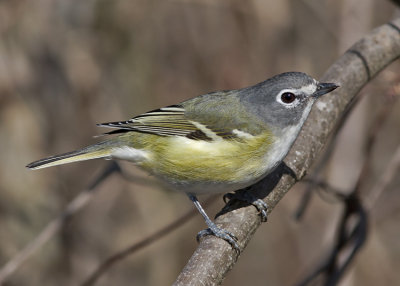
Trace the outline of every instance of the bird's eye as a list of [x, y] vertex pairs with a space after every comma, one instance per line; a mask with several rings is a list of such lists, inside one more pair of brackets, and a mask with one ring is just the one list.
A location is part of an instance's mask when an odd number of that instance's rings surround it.
[[281, 99], [283, 103], [289, 104], [293, 102], [296, 98], [296, 95], [293, 93], [289, 92], [285, 92], [281, 95]]

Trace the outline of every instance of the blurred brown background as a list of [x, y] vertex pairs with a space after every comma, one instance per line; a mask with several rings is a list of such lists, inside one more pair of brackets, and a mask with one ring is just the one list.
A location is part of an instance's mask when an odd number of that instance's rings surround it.
[[[253, 84], [284, 71], [304, 71], [317, 78], [353, 43], [374, 27], [385, 23], [400, 13], [391, 2], [379, 0], [225, 1], [200, 0], [148, 1], [142, 0], [30, 1], [3, 1], [0, 7], [0, 267], [36, 236], [50, 220], [60, 213], [69, 201], [88, 186], [108, 163], [98, 160], [35, 171], [24, 169], [27, 163], [43, 157], [72, 150], [96, 142], [92, 137], [105, 131], [96, 127], [96, 123], [128, 119], [134, 115], [214, 90], [238, 88]], [[94, 199], [81, 211], [53, 238], [10, 277], [5, 285], [79, 285], [103, 259], [171, 222], [193, 207], [185, 195], [163, 191], [150, 177], [127, 164], [122, 164], [126, 170], [147, 180], [150, 184], [136, 184], [114, 175], [101, 185]], [[312, 270], [330, 249], [341, 206], [315, 196], [301, 223], [293, 221], [293, 215], [305, 185], [298, 184], [275, 209], [268, 222], [261, 227], [235, 267], [224, 281], [224, 285], [292, 285]], [[376, 202], [370, 214], [370, 228], [367, 242], [341, 285], [399, 285], [400, 253], [400, 175]], [[195, 234], [206, 226], [198, 214], [195, 219], [164, 238], [114, 266], [96, 285], [171, 285], [196, 246]], [[362, 91], [366, 95], [342, 133], [340, 143], [325, 174], [331, 184], [343, 190], [354, 186], [361, 168], [366, 133], [376, 112], [399, 79], [400, 66], [397, 62], [384, 71]], [[398, 102], [379, 135], [367, 187], [371, 186], [382, 173], [400, 141], [400, 106]], [[211, 217], [223, 206], [221, 198], [207, 210]]]

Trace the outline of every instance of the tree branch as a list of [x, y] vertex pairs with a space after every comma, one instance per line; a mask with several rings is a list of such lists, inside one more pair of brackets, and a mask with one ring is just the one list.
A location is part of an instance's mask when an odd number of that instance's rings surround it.
[[[99, 264], [96, 268], [86, 279], [80, 286], [91, 286], [95, 284], [100, 277], [110, 269], [113, 265], [147, 246], [148, 246], [164, 237], [178, 228], [183, 225], [191, 219], [195, 217], [198, 213], [197, 209], [192, 208], [177, 219], [160, 229], [154, 233], [143, 238], [138, 242], [134, 243], [127, 247], [117, 252], [109, 257]], [[204, 208], [207, 208], [211, 203], [215, 201], [216, 197], [215, 195], [210, 197], [202, 204]]]
[[96, 190], [96, 187], [112, 174], [120, 170], [118, 165], [114, 162], [113, 162], [108, 165], [98, 177], [90, 184], [88, 188], [80, 192], [66, 207], [58, 216], [48, 223], [44, 229], [29, 243], [21, 250], [14, 255], [5, 265], [0, 268], [0, 285], [3, 285], [7, 278], [12, 274], [29, 258], [58, 232], [66, 222], [89, 202], [94, 195]]
[[[347, 107], [353, 100], [362, 87], [381, 70], [400, 56], [400, 18], [393, 21], [374, 30], [360, 40], [332, 65], [321, 79], [323, 81], [340, 83], [341, 87], [331, 94], [320, 99], [316, 104], [285, 162], [300, 180], [304, 176], [328, 139], [329, 135], [332, 131]], [[208, 235], [202, 239], [197, 249], [173, 285], [219, 285], [225, 277], [227, 272], [234, 266], [238, 258], [238, 254], [225, 241]], [[230, 205], [230, 211], [219, 216], [215, 221], [219, 226], [233, 233], [238, 239], [239, 245], [244, 249], [261, 223], [259, 216], [253, 206], [244, 206], [238, 202]], [[265, 201], [269, 206], [269, 213], [296, 182], [294, 178], [285, 174], [283, 166], [280, 167], [260, 182], [254, 185], [252, 189], [258, 197], [265, 197]]]

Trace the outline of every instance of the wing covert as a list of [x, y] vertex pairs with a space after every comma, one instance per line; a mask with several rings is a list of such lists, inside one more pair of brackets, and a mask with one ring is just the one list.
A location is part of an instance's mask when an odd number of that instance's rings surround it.
[[98, 124], [98, 126], [105, 127], [118, 128], [118, 129], [105, 134], [115, 134], [133, 131], [152, 134], [162, 136], [183, 136], [191, 139], [211, 141], [213, 139], [209, 137], [190, 120], [185, 117], [185, 109], [180, 105], [173, 105], [154, 110], [148, 112], [132, 118], [131, 120]]

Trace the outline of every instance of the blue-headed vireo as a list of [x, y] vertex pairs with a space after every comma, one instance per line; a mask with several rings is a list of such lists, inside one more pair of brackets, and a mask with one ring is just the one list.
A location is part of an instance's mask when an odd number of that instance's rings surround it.
[[105, 134], [116, 135], [105, 141], [71, 152], [35, 161], [26, 166], [31, 169], [38, 169], [73, 162], [99, 158], [128, 160], [165, 182], [174, 189], [186, 192], [205, 219], [210, 231], [217, 236], [226, 240], [238, 249], [233, 235], [226, 231], [217, 227], [208, 217], [198, 202], [196, 195], [204, 193], [223, 193], [237, 190], [252, 185], [270, 173], [285, 157], [296, 138], [316, 99], [338, 87], [336, 83], [320, 83], [304, 73], [290, 72], [277, 75], [256, 85], [236, 90], [214, 92], [198, 96], [180, 103], [148, 112], [126, 121], [99, 124], [99, 126], [116, 129]]

